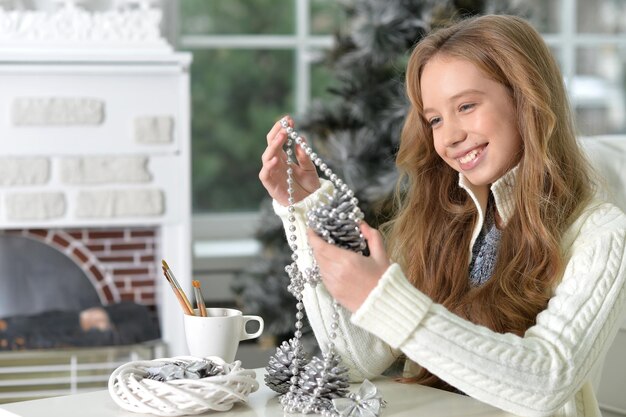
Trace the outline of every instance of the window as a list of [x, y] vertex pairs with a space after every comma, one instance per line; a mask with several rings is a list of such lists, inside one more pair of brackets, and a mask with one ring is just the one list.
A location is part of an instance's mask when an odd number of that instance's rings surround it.
[[191, 69], [192, 97], [192, 160], [193, 207], [195, 213], [257, 211], [260, 203], [266, 194], [258, 180], [261, 153], [265, 147], [265, 136], [273, 121], [285, 113], [296, 114], [306, 111], [312, 94], [323, 94], [324, 79], [329, 77], [319, 65], [314, 67], [315, 59], [323, 49], [332, 46], [332, 32], [338, 21], [338, 7], [333, 0], [182, 0], [179, 4], [179, 26], [178, 48], [193, 52], [194, 59]]
[[531, 5], [530, 19], [544, 35], [545, 40], [553, 49], [560, 63], [569, 90], [571, 103], [575, 113], [578, 131], [582, 135], [615, 134], [626, 134], [626, 3], [622, 0], [555, 0], [543, 1], [535, 0]]
[[[332, 45], [332, 32], [342, 21], [341, 8], [335, 0], [182, 0], [177, 3], [177, 47], [194, 53], [192, 69], [193, 205], [195, 213], [236, 212], [256, 211], [265, 194], [257, 179], [265, 134], [271, 122], [284, 113], [298, 114], [305, 111], [312, 96], [323, 96], [329, 76], [324, 67], [315, 63], [321, 52]], [[571, 96], [581, 134], [626, 133], [626, 3], [622, 0], [535, 0], [528, 3], [528, 17], [543, 34], [560, 62]]]
[[313, 97], [324, 96], [330, 76], [319, 60], [324, 50], [333, 46], [332, 34], [343, 18], [336, 0], [182, 0], [165, 3], [167, 28], [177, 49], [192, 52], [194, 58], [191, 68], [192, 124], [192, 187], [194, 216], [192, 227], [193, 239], [194, 269], [198, 279], [211, 280], [211, 297], [222, 301], [230, 295], [229, 283], [233, 272], [252, 262], [260, 248], [252, 237], [257, 227], [259, 207], [266, 194], [259, 181], [260, 157], [266, 145], [265, 136], [273, 121], [287, 113], [294, 115], [303, 113]]
[[[272, 122], [285, 113], [297, 114], [305, 112], [312, 98], [323, 96], [331, 77], [326, 68], [317, 61], [324, 50], [332, 46], [334, 29], [343, 23], [342, 8], [336, 0], [182, 0], [175, 2], [166, 2], [176, 48], [193, 52], [194, 60], [191, 68], [192, 104], [194, 240], [235, 240], [246, 256], [253, 256], [257, 249], [250, 243], [258, 218], [259, 205], [266, 195], [258, 180], [261, 154], [265, 146], [265, 135]], [[526, 2], [511, 0], [512, 4], [524, 4], [526, 15], [542, 34], [560, 63], [570, 94], [580, 134], [586, 135], [626, 133], [626, 3], [622, 0], [533, 0]], [[210, 250], [200, 258], [210, 259]]]

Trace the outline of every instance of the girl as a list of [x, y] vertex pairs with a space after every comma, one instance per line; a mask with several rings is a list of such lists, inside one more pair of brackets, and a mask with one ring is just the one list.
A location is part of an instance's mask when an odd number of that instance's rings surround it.
[[[615, 205], [595, 200], [586, 162], [577, 144], [564, 86], [557, 64], [539, 34], [524, 20], [510, 16], [486, 16], [465, 20], [429, 35], [415, 47], [407, 67], [406, 86], [411, 106], [405, 122], [396, 163], [401, 175], [397, 188], [398, 209], [393, 221], [385, 227], [386, 249], [379, 232], [362, 223], [361, 230], [370, 248], [369, 258], [332, 246], [305, 228], [306, 210], [332, 190], [331, 182], [318, 180], [314, 166], [299, 148], [296, 153], [299, 165], [293, 167], [299, 268], [304, 271], [312, 262], [306, 247], [311, 246], [325, 285], [304, 289], [304, 305], [320, 347], [329, 342], [333, 297], [343, 306], [337, 338], [333, 340], [354, 381], [379, 375], [403, 354], [410, 381], [459, 391], [504, 410], [525, 416], [600, 416], [593, 385], [618, 327], [626, 299], [626, 217]], [[287, 137], [277, 122], [267, 136], [268, 145], [259, 177], [274, 201], [274, 207], [287, 227], [286, 155], [281, 149]]]

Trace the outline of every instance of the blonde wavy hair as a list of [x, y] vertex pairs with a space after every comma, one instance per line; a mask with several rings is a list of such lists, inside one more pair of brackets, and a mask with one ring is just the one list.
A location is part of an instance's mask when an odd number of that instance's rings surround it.
[[[392, 259], [400, 264], [411, 282], [419, 289], [457, 315], [501, 333], [511, 332], [520, 336], [535, 323], [536, 315], [545, 308], [554, 288], [563, 275], [564, 263], [559, 243], [564, 232], [592, 196], [592, 187], [587, 162], [576, 141], [571, 114], [561, 73], [549, 49], [535, 29], [522, 19], [514, 16], [488, 15], [461, 21], [430, 34], [416, 46], [409, 59], [406, 75], [406, 87], [411, 106], [404, 125], [396, 163], [400, 173], [396, 194], [397, 214], [384, 228]], [[424, 65], [437, 55], [466, 60], [474, 64], [486, 75], [508, 89], [516, 109], [517, 124], [523, 143], [523, 154], [519, 165], [514, 192], [515, 212], [502, 231], [494, 273], [490, 280], [478, 287], [470, 287], [468, 267], [471, 253], [469, 249], [472, 231], [477, 221], [477, 209], [465, 191], [458, 186], [458, 174], [439, 157], [434, 148], [431, 129], [423, 115], [420, 80]], [[443, 388], [451, 388], [422, 368], [412, 381]]]

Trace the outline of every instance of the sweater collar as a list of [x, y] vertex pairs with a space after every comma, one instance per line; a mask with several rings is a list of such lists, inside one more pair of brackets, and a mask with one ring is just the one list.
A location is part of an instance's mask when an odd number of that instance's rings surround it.
[[517, 182], [517, 176], [519, 169], [519, 165], [517, 165], [491, 185], [491, 191], [494, 196], [497, 211], [504, 225], [508, 223], [514, 212], [515, 208], [515, 204], [514, 189]]
[[[503, 224], [506, 225], [513, 214], [515, 207], [513, 190], [514, 192], [519, 165], [517, 165], [492, 184], [490, 189], [495, 201], [496, 209]], [[481, 230], [483, 224], [487, 207], [488, 196], [484, 191], [480, 190], [468, 181], [466, 177], [461, 173], [459, 173], [459, 186], [468, 192], [478, 209], [479, 219], [472, 242]]]

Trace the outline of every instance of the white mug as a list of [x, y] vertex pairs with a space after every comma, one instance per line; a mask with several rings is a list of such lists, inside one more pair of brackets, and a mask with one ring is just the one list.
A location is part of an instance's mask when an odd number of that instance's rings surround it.
[[[264, 321], [260, 316], [244, 315], [239, 310], [226, 308], [207, 308], [207, 317], [184, 315], [184, 325], [186, 340], [190, 355], [198, 357], [218, 356], [226, 362], [230, 363], [234, 361], [238, 347], [240, 341], [256, 338], [261, 335], [264, 328]], [[247, 333], [246, 324], [251, 321], [258, 321], [259, 329], [253, 333]]]

